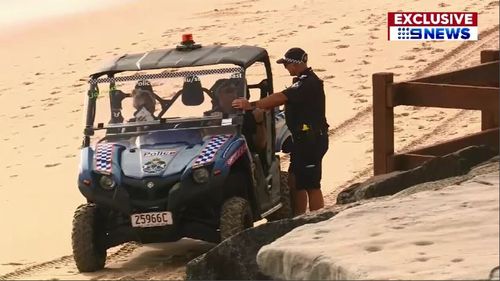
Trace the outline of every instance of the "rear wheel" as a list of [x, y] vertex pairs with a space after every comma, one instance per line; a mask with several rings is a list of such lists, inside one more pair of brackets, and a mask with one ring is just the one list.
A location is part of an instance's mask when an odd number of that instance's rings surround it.
[[220, 231], [221, 241], [222, 241], [244, 230], [253, 226], [253, 217], [251, 208], [249, 203], [246, 199], [239, 197], [232, 197], [227, 200], [224, 203], [221, 210], [220, 225]]
[[280, 202], [282, 205], [282, 207], [265, 218], [269, 221], [274, 221], [293, 217], [293, 212], [290, 195], [290, 189], [288, 185], [288, 172], [280, 171]]
[[73, 256], [77, 267], [80, 272], [92, 272], [104, 268], [106, 257], [106, 248], [101, 245], [98, 238], [101, 234], [99, 215], [97, 208], [94, 204], [84, 204], [79, 206], [75, 212], [73, 220], [72, 237]]

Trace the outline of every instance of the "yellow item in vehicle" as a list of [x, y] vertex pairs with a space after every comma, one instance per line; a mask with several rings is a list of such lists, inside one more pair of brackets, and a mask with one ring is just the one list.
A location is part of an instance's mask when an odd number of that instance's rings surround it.
[[310, 130], [309, 126], [307, 124], [303, 124], [302, 131], [306, 131]]

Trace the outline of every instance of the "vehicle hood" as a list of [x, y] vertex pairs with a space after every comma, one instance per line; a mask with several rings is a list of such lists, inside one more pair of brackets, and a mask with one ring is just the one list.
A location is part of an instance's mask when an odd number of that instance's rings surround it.
[[124, 175], [133, 178], [142, 178], [150, 176], [166, 176], [181, 173], [188, 164], [192, 162], [193, 158], [197, 156], [200, 152], [203, 144], [191, 146], [181, 145], [161, 145], [149, 148], [145, 148], [127, 149], [122, 152], [121, 159], [121, 167]]
[[[113, 142], [102, 143], [96, 147], [96, 155], [104, 154], [98, 150], [113, 151], [109, 161], [119, 161], [119, 166], [125, 176], [138, 179], [146, 177], [165, 177], [182, 173], [186, 167], [206, 165], [215, 160], [215, 155], [228, 141], [233, 136], [230, 134], [195, 134], [190, 136], [186, 135], [181, 139], [174, 138], [172, 135], [153, 136], [149, 135], [142, 135], [127, 139], [117, 140]], [[96, 160], [96, 169], [103, 165]], [[99, 160], [104, 157], [98, 156]], [[112, 150], [109, 146], [113, 146]]]

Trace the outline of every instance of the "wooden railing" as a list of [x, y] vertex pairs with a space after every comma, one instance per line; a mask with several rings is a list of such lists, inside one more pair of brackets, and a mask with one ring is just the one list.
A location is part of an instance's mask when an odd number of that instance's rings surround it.
[[[398, 83], [393, 83], [393, 73], [376, 73], [372, 75], [373, 88], [374, 175], [378, 175], [398, 170], [406, 170], [420, 165], [427, 160], [450, 153], [471, 145], [487, 145], [498, 152], [499, 140], [499, 50], [486, 50], [481, 52], [481, 64], [473, 67]], [[481, 131], [477, 133], [400, 154], [394, 154], [394, 107], [401, 105], [463, 109], [472, 110], [481, 110]]]

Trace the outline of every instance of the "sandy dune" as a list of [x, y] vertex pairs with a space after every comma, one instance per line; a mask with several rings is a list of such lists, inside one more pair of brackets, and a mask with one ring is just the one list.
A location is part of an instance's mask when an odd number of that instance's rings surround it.
[[[189, 0], [178, 3], [156, 0], [146, 0], [84, 14], [79, 14], [4, 31], [0, 37], [0, 59], [6, 67], [0, 79], [0, 104], [4, 105], [0, 115], [0, 154], [2, 160], [0, 164], [0, 220], [6, 230], [1, 234], [0, 274], [31, 268], [47, 261], [57, 261], [42, 266], [42, 270], [27, 270], [15, 278], [50, 277], [49, 271], [58, 266], [66, 270], [71, 258], [60, 259], [71, 254], [70, 239], [71, 219], [75, 207], [85, 201], [75, 186], [83, 122], [83, 98], [86, 91], [86, 75], [112, 56], [176, 45], [182, 33], [193, 32], [197, 41], [204, 44], [257, 45], [267, 48], [273, 60], [281, 56], [291, 46], [301, 46], [309, 52], [310, 64], [325, 81], [328, 117], [331, 128], [330, 149], [324, 161], [325, 175], [323, 182], [325, 193], [337, 191], [341, 187], [370, 176], [372, 159], [371, 98], [371, 73], [392, 70], [397, 81], [472, 65], [479, 63], [479, 49], [498, 48], [498, 2], [477, 0], [461, 1], [346, 1], [307, 0], [297, 1], [237, 1], [221, 0], [199, 1]], [[467, 43], [453, 42], [390, 42], [386, 40], [386, 12], [399, 10], [408, 11], [479, 11], [480, 41]], [[480, 113], [471, 111], [414, 108], [407, 107], [396, 110], [396, 149], [400, 151], [477, 131], [480, 127]], [[291, 79], [282, 67], [273, 64], [276, 90], [291, 84]]]

